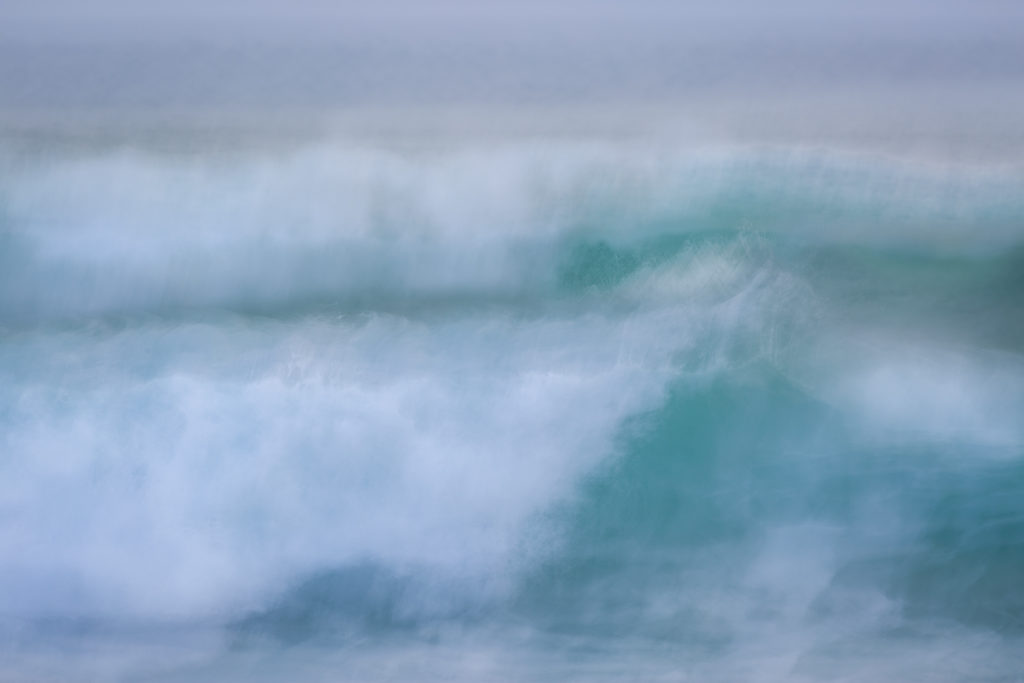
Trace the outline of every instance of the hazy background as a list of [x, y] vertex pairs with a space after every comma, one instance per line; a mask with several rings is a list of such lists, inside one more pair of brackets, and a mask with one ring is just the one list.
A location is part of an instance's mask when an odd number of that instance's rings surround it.
[[[91, 2], [7, 0], [0, 9], [0, 111], [9, 125], [102, 115], [162, 117], [183, 121], [199, 115], [321, 117], [369, 108], [448, 107], [579, 107], [589, 120], [618, 109], [659, 108], [662, 114], [640, 116], [646, 125], [663, 117], [734, 136], [824, 138], [939, 148], [949, 153], [1015, 154], [1022, 146], [1019, 122], [1024, 111], [1024, 7], [1014, 2], [724, 3], [616, 2], [378, 2], [369, 7], [349, 2]], [[495, 124], [491, 116], [460, 119], [460, 128]]]
[[277, 104], [282, 105], [338, 104], [357, 99], [518, 99], [537, 100], [629, 96], [647, 98], [683, 96], [693, 88], [833, 87], [842, 84], [948, 81], [1002, 83], [1024, 75], [1024, 55], [1020, 43], [1024, 12], [1017, 3], [760, 3], [731, 1], [707, 8], [697, 3], [565, 2], [561, 3], [461, 2], [421, 3], [386, 1], [367, 8], [360, 3], [176, 2], [15, 2], [0, 8], [0, 35], [4, 42], [3, 103], [41, 105]]

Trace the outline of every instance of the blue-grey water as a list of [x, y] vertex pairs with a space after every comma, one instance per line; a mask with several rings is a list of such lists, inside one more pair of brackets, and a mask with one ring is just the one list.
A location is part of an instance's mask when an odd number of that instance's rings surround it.
[[[195, 6], [135, 14], [109, 0], [88, 11], [50, 0], [66, 20], [17, 2], [0, 29], [0, 681], [1024, 681], [1024, 125], [1021, 13], [1009, 5], [940, 3], [926, 22], [917, 5], [831, 12], [792, 4], [748, 22], [650, 5], [636, 14], [613, 3], [521, 14], [495, 3], [492, 13], [453, 3], [430, 23], [428, 13], [360, 14], [332, 39], [333, 14], [317, 4], [317, 29], [264, 2], [229, 42], [233, 13], [213, 14], [183, 43]], [[306, 33], [317, 40], [302, 50], [289, 41]]]

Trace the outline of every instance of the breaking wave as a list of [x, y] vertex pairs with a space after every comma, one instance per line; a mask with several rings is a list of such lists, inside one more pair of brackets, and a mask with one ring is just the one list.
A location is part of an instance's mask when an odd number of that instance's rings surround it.
[[286, 649], [369, 678], [421, 669], [434, 647], [481, 653], [482, 661], [454, 660], [424, 677], [536, 676], [569, 656], [593, 662], [590, 680], [675, 671], [704, 680], [815, 680], [846, 670], [853, 680], [901, 677], [929, 651], [948, 655], [917, 678], [956, 680], [964, 672], [1019, 673], [1024, 629], [1024, 422], [1024, 201], [1018, 170], [931, 165], [821, 150], [660, 148], [633, 143], [535, 142], [399, 150], [329, 143], [288, 151], [176, 155], [129, 147], [78, 153], [8, 154], [0, 173], [0, 595], [0, 628], [17, 671], [47, 672], [32, 644], [90, 641], [90, 652], [130, 640], [143, 655], [108, 666], [142, 676], [161, 660], [144, 648], [202, 634], [173, 677], [245, 678], [254, 653]]

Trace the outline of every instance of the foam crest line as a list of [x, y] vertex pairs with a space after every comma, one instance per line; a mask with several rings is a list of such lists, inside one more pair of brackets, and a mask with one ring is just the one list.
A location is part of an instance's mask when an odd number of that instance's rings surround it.
[[371, 300], [416, 301], [451, 298], [501, 299], [546, 296], [560, 284], [559, 272], [580, 242], [597, 240], [624, 247], [666, 236], [722, 231], [780, 235], [801, 241], [909, 245], [914, 248], [983, 250], [1012, 243], [1024, 208], [1017, 172], [924, 165], [822, 151], [656, 148], [641, 143], [539, 142], [535, 144], [476, 144], [405, 152], [328, 142], [283, 151], [226, 155], [196, 153], [173, 155], [128, 148], [67, 155], [12, 156], [0, 171], [0, 320], [11, 323], [187, 309], [277, 310], [326, 303], [350, 305]]

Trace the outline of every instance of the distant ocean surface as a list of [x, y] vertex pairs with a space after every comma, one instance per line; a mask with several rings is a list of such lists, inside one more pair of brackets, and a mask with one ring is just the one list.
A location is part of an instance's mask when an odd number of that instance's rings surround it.
[[221, 145], [186, 137], [71, 139], [52, 133], [4, 136], [0, 159], [0, 679], [14, 681], [434, 681], [1015, 681], [1024, 672], [1024, 171], [1012, 163], [969, 163], [820, 145], [695, 143], [684, 139], [587, 134], [442, 137], [332, 136]]

